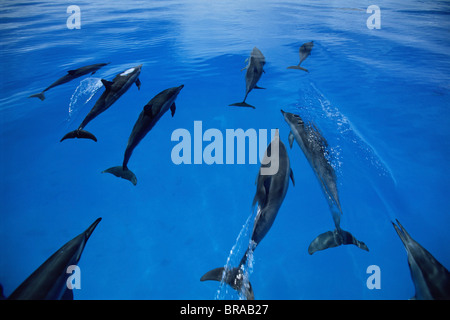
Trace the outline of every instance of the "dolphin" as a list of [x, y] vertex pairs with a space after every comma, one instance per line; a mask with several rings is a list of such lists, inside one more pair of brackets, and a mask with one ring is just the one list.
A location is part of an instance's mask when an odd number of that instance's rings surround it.
[[11, 300], [50, 300], [73, 299], [73, 295], [72, 290], [68, 288], [66, 283], [68, 278], [67, 271], [68, 266], [78, 264], [85, 246], [89, 238], [99, 222], [102, 220], [99, 218], [93, 223], [86, 230], [68, 242], [52, 255], [21, 284], [8, 298]]
[[67, 71], [67, 74], [56, 81], [49, 86], [41, 92], [33, 95], [29, 96], [29, 98], [34, 97], [36, 97], [43, 101], [45, 100], [45, 97], [44, 92], [48, 91], [50, 89], [68, 82], [73, 80], [84, 75], [91, 73], [91, 74], [95, 74], [95, 72], [104, 66], [108, 65], [110, 63], [98, 63], [100, 64], [95, 64], [83, 67], [77, 68], [79, 69], [71, 70]]
[[294, 138], [302, 150], [320, 183], [321, 187], [328, 202], [333, 218], [336, 227], [334, 231], [329, 231], [320, 235], [312, 241], [308, 249], [309, 255], [317, 251], [338, 246], [344, 244], [353, 244], [364, 250], [370, 251], [364, 242], [357, 240], [350, 232], [340, 229], [340, 217], [342, 213], [336, 182], [337, 178], [334, 170], [327, 158], [328, 152], [328, 143], [314, 124], [305, 124], [300, 116], [280, 110], [291, 130], [289, 136], [289, 144], [292, 149]]
[[313, 41], [305, 43], [300, 47], [299, 51], [300, 61], [298, 65], [296, 66], [290, 66], [286, 68], [288, 69], [297, 69], [309, 72], [308, 70], [302, 67], [300, 67], [300, 65], [311, 53], [311, 51], [313, 47]]
[[398, 227], [393, 221], [392, 223], [406, 250], [408, 262], [416, 293], [413, 299], [426, 300], [450, 300], [450, 272], [440, 263], [424, 248], [410, 236], [398, 220], [396, 220]]
[[[295, 187], [294, 178], [289, 159], [285, 146], [279, 139], [278, 129], [274, 138], [267, 148], [261, 167], [258, 174], [256, 183], [257, 187], [256, 193], [252, 204], [253, 208], [258, 202], [258, 212], [255, 218], [254, 225], [249, 245], [240, 262], [238, 267], [229, 269], [224, 267], [214, 269], [208, 272], [201, 277], [200, 281], [210, 280], [223, 281], [239, 292], [243, 292], [247, 300], [254, 300], [254, 294], [250, 282], [246, 283], [243, 269], [248, 257], [249, 252], [254, 250], [264, 238], [270, 229], [278, 213], [287, 192], [290, 177]], [[277, 173], [271, 174], [262, 174], [263, 169], [269, 167], [269, 161], [272, 166], [272, 160], [268, 160], [269, 152], [273, 157], [272, 149], [279, 150], [278, 157], [279, 165]]]
[[175, 100], [184, 85], [167, 89], [159, 93], [148, 102], [144, 107], [137, 120], [129, 137], [124, 156], [123, 165], [121, 166], [112, 167], [103, 171], [102, 173], [108, 172], [118, 177], [129, 180], [131, 182], [135, 185], [137, 184], [137, 179], [134, 173], [128, 169], [127, 165], [133, 151], [139, 143], [154, 126], [165, 112], [166, 113], [170, 108], [172, 117], [174, 116], [176, 108], [175, 104]]
[[246, 91], [245, 96], [243, 102], [233, 103], [228, 106], [232, 106], [249, 107], [255, 109], [255, 107], [246, 103], [245, 101], [249, 93], [253, 89], [266, 89], [257, 86], [257, 83], [261, 77], [262, 73], [264, 72], [263, 68], [265, 64], [265, 58], [262, 53], [258, 48], [254, 47], [249, 59], [249, 63], [245, 69], [247, 69], [245, 77], [246, 83]]
[[141, 83], [138, 77], [141, 71], [142, 64], [140, 65], [129, 69], [115, 76], [112, 82], [103, 79], [101, 80], [105, 88], [105, 90], [77, 129], [66, 134], [60, 141], [61, 142], [66, 139], [73, 138], [88, 138], [97, 141], [97, 138], [91, 133], [82, 129], [88, 124], [88, 123], [110, 107], [115, 102], [130, 88], [133, 83], [135, 83], [139, 90]]

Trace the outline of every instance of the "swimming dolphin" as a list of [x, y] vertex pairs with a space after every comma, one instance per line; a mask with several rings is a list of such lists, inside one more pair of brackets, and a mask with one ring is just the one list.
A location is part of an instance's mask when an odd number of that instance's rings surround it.
[[129, 160], [134, 149], [139, 143], [154, 126], [162, 116], [165, 113], [170, 109], [173, 118], [176, 109], [175, 100], [184, 85], [167, 89], [159, 93], [147, 103], [144, 107], [137, 120], [129, 137], [124, 156], [123, 165], [121, 166], [112, 167], [102, 172], [103, 173], [107, 172], [124, 179], [127, 179], [135, 185], [137, 184], [137, 179], [135, 175], [127, 166]]
[[302, 67], [300, 67], [300, 65], [311, 53], [311, 51], [313, 47], [313, 41], [307, 43], [305, 43], [300, 47], [299, 51], [300, 61], [298, 65], [296, 66], [290, 66], [286, 68], [288, 69], [297, 69], [309, 72], [308, 70]]
[[258, 48], [254, 47], [251, 53], [249, 62], [246, 68], [247, 69], [245, 77], [246, 83], [246, 91], [245, 96], [243, 102], [241, 102], [230, 104], [230, 106], [234, 106], [249, 107], [255, 109], [255, 107], [246, 103], [245, 101], [249, 93], [253, 89], [263, 89], [265, 88], [257, 87], [257, 83], [261, 77], [262, 73], [264, 72], [263, 68], [265, 64], [265, 58], [261, 52]]
[[289, 136], [289, 144], [292, 149], [294, 138], [302, 150], [320, 183], [321, 187], [328, 202], [332, 214], [336, 229], [322, 234], [312, 241], [308, 249], [309, 255], [317, 251], [338, 246], [344, 244], [353, 244], [364, 250], [369, 251], [368, 247], [363, 242], [358, 240], [349, 232], [345, 231], [340, 228], [340, 217], [342, 213], [336, 182], [337, 178], [334, 170], [326, 157], [328, 153], [328, 144], [325, 138], [321, 134], [314, 124], [305, 125], [300, 116], [280, 110], [291, 130]]
[[[253, 202], [254, 207], [258, 202], [258, 212], [255, 219], [252, 233], [249, 245], [240, 262], [238, 267], [230, 269], [225, 269], [225, 267], [216, 268], [208, 272], [201, 277], [200, 281], [210, 280], [223, 281], [239, 292], [243, 292], [244, 296], [249, 300], [254, 300], [254, 294], [250, 282], [245, 282], [243, 267], [247, 260], [249, 251], [253, 251], [266, 235], [270, 229], [276, 217], [287, 192], [290, 178], [295, 185], [288, 155], [285, 146], [279, 139], [278, 129], [273, 141], [269, 144], [256, 181], [257, 187], [256, 193]], [[279, 151], [278, 159], [279, 163], [278, 171], [274, 174], [267, 175], [262, 173], [263, 168], [269, 167], [267, 155], [272, 153], [272, 148]], [[270, 165], [274, 165], [271, 161]]]
[[407, 252], [407, 257], [410, 270], [416, 293], [413, 299], [428, 300], [450, 300], [450, 272], [440, 263], [424, 248], [410, 236], [398, 220], [396, 220], [398, 227], [393, 221], [392, 223]]
[[68, 278], [67, 269], [70, 265], [77, 265], [80, 259], [85, 246], [89, 238], [97, 225], [102, 220], [99, 217], [89, 228], [68, 242], [57, 251], [50, 257], [23, 282], [8, 298], [15, 300], [50, 300], [73, 299], [73, 295], [72, 290], [68, 288], [66, 283]]
[[73, 138], [88, 138], [97, 141], [97, 138], [91, 133], [82, 129], [88, 124], [88, 123], [111, 106], [115, 102], [130, 88], [133, 83], [135, 83], [139, 90], [141, 83], [138, 77], [141, 71], [142, 64], [140, 65], [129, 69], [115, 76], [112, 82], [103, 79], [101, 80], [105, 88], [105, 90], [78, 128], [78, 129], [68, 133], [59, 141], [61, 142], [66, 139]]
[[95, 64], [83, 67], [73, 70], [69, 70], [66, 75], [62, 77], [53, 83], [48, 87], [41, 92], [33, 95], [29, 96], [29, 98], [34, 97], [36, 97], [43, 101], [45, 100], [45, 97], [44, 92], [48, 91], [50, 89], [68, 82], [73, 80], [77, 78], [90, 73], [94, 75], [97, 70], [110, 63], [98, 63], [100, 64]]

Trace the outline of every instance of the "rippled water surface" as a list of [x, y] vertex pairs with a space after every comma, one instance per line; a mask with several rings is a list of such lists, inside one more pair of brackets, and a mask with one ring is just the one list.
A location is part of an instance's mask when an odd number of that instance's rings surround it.
[[[246, 247], [252, 228], [252, 204], [259, 164], [217, 164], [174, 164], [170, 154], [177, 142], [171, 141], [171, 132], [182, 127], [194, 135], [194, 121], [202, 121], [202, 130], [217, 129], [225, 135], [226, 129], [279, 129], [281, 138], [288, 150], [296, 186], [291, 185], [271, 230], [252, 255], [250, 278], [256, 299], [410, 299], [414, 294], [406, 252], [390, 221], [397, 219], [443, 266], [450, 267], [448, 199], [450, 138], [450, 5], [448, 1], [377, 1], [200, 1], [77, 1], [81, 14], [81, 28], [70, 30], [66, 24], [68, 3], [56, 1], [3, 1], [0, 5], [0, 175], [1, 218], [0, 281], [7, 296], [58, 248], [87, 228], [98, 216], [103, 218], [89, 240], [80, 261], [82, 288], [74, 293], [75, 299], [239, 299], [237, 293], [216, 281], [199, 282], [204, 273], [229, 262], [238, 263]], [[352, 246], [341, 246], [309, 255], [307, 249], [314, 237], [335, 227], [327, 203], [311, 167], [296, 142], [290, 150], [288, 142], [289, 129], [279, 109], [299, 114], [305, 120], [314, 122], [328, 142], [330, 162], [336, 173], [342, 211], [341, 226], [368, 245], [369, 253]], [[177, 99], [175, 115], [165, 114], [132, 154], [129, 165], [138, 178], [137, 186], [101, 171], [121, 164], [129, 135], [141, 110], [158, 91], [185, 84]], [[115, 75], [142, 63], [140, 91], [133, 85], [112, 107], [91, 122], [86, 129], [95, 134], [99, 141], [77, 139], [58, 142], [67, 132], [76, 129], [104, 90], [100, 79], [112, 80]], [[245, 97], [245, 60], [255, 46], [265, 55], [266, 66], [258, 85], [267, 89], [251, 91], [246, 100], [257, 109], [227, 106]], [[26, 98], [41, 91], [69, 71], [89, 64], [110, 62], [98, 71], [47, 91], [45, 101]], [[310, 73], [286, 68], [299, 62], [298, 48], [308, 41], [315, 41], [311, 54], [302, 64]], [[370, 290], [366, 284], [370, 264], [380, 266], [382, 288]], [[366, 22], [371, 14], [365, 11], [370, 4], [381, 8], [381, 29], [368, 29]]]

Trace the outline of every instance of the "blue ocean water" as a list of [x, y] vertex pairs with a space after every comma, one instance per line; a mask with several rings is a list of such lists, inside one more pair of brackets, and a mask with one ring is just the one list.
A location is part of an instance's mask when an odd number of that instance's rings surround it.
[[[252, 203], [259, 164], [174, 164], [170, 154], [177, 142], [171, 141], [171, 133], [180, 127], [194, 134], [194, 121], [202, 121], [203, 131], [214, 127], [225, 135], [226, 129], [279, 129], [281, 139], [287, 147], [289, 129], [279, 110], [297, 113], [316, 124], [329, 143], [343, 214], [340, 225], [368, 245], [369, 253], [354, 246], [342, 246], [308, 255], [308, 244], [318, 235], [334, 228], [330, 211], [315, 175], [297, 144], [288, 150], [296, 184], [291, 185], [272, 228], [253, 254], [250, 278], [256, 299], [410, 299], [414, 294], [406, 252], [390, 221], [398, 219], [413, 237], [446, 267], [450, 267], [449, 205], [447, 198], [449, 180], [450, 130], [450, 3], [446, 1], [277, 1], [273, 0], [219, 1], [21, 1], [3, 0], [0, 5], [1, 69], [0, 94], [1, 218], [0, 281], [7, 296], [62, 245], [86, 229], [98, 216], [103, 218], [89, 240], [80, 261], [81, 289], [74, 291], [75, 299], [191, 299], [240, 298], [236, 293], [214, 281], [200, 282], [200, 277], [209, 270], [225, 265], [230, 255], [239, 261], [252, 227]], [[185, 86], [177, 98], [175, 116], [166, 113], [133, 153], [129, 165], [138, 178], [137, 186], [101, 171], [121, 164], [129, 134], [142, 108], [158, 92], [181, 84]], [[141, 88], [132, 87], [112, 106], [85, 128], [96, 135], [98, 142], [79, 139], [59, 142], [65, 133], [76, 129], [102, 92], [101, 78], [111, 80], [117, 74], [142, 63]], [[255, 46], [265, 55], [266, 66], [258, 85], [267, 89], [251, 91], [246, 101], [257, 109], [227, 106], [244, 98], [246, 60]], [[47, 91], [45, 101], [26, 97], [41, 91], [71, 69], [102, 62], [111, 62], [91, 76], [82, 77]], [[298, 63], [298, 47], [314, 40], [312, 54], [302, 64], [309, 72], [285, 69]], [[80, 29], [67, 28], [67, 6], [78, 5], [81, 13]], [[379, 265], [381, 289], [367, 288], [368, 266]], [[371, 15], [365, 11], [371, 5], [380, 6], [380, 29], [369, 29], [366, 22]]]

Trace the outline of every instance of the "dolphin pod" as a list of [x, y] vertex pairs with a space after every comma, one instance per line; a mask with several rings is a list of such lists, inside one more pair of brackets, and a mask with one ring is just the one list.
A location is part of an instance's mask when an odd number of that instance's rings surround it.
[[[209, 271], [200, 278], [201, 281], [211, 280], [224, 282], [250, 300], [254, 299], [253, 287], [245, 277], [244, 270], [250, 255], [265, 237], [273, 224], [286, 195], [290, 178], [295, 186], [289, 158], [286, 148], [279, 138], [278, 129], [275, 137], [268, 146], [257, 177], [256, 190], [252, 206], [259, 204], [248, 246], [237, 267], [220, 267]], [[342, 245], [352, 244], [363, 250], [370, 251], [364, 242], [358, 240], [349, 232], [341, 229], [340, 224], [342, 213], [334, 169], [326, 158], [328, 143], [314, 123], [305, 123], [300, 116], [280, 110], [290, 129], [289, 140], [290, 149], [294, 139], [302, 150], [319, 182], [329, 206], [335, 226], [334, 231], [328, 231], [316, 237], [308, 247], [308, 254]], [[10, 295], [7, 299], [73, 299], [72, 291], [68, 289], [66, 283], [68, 266], [77, 264], [89, 238], [102, 218], [98, 218], [90, 227], [60, 248], [37, 269]], [[407, 233], [403, 226], [397, 221], [392, 223], [406, 250], [411, 276], [415, 289], [415, 299], [450, 299], [450, 274], [447, 269]], [[151, 99], [144, 107], [132, 129], [125, 151], [122, 165], [110, 168], [103, 171], [137, 184], [137, 177], [127, 166], [134, 149], [170, 108], [173, 118], [175, 111], [175, 101], [184, 85], [164, 90]], [[78, 128], [64, 136], [61, 141], [71, 138], [86, 138], [98, 141], [93, 134], [84, 130], [85, 126], [114, 103], [135, 83], [139, 89], [141, 84], [139, 78], [142, 65], [128, 69], [117, 75], [112, 81], [102, 80], [105, 90]], [[246, 88], [244, 101], [229, 105], [234, 106], [256, 108], [246, 102], [248, 94], [254, 89], [264, 89], [256, 85], [264, 72], [265, 58], [259, 49], [254, 46], [249, 59], [245, 76]], [[44, 100], [46, 91], [89, 73], [93, 74], [107, 63], [102, 63], [79, 68], [70, 71], [41, 92], [30, 96]], [[302, 45], [299, 50], [300, 64], [286, 68], [309, 71], [300, 66], [311, 53], [314, 43], [311, 41]], [[279, 168], [277, 172], [269, 175], [262, 173], [268, 166], [268, 153], [272, 154], [274, 149], [278, 150]], [[0, 299], [2, 296], [2, 288], [0, 284]]]
[[89, 238], [98, 224], [102, 220], [99, 218], [83, 232], [65, 244], [51, 256], [23, 282], [8, 298], [11, 300], [48, 300], [73, 299], [73, 291], [67, 287], [67, 268], [71, 265], [77, 265], [80, 259], [85, 246]]
[[100, 64], [95, 64], [83, 67], [77, 68], [79, 69], [71, 70], [67, 71], [67, 74], [56, 81], [49, 86], [41, 92], [33, 95], [29, 96], [29, 98], [36, 97], [43, 101], [45, 100], [45, 97], [44, 92], [48, 91], [50, 89], [68, 82], [73, 80], [84, 75], [91, 73], [91, 75], [104, 66], [108, 65], [110, 63], [98, 63]]
[[261, 77], [263, 72], [264, 72], [263, 68], [265, 64], [265, 58], [261, 51], [258, 48], [254, 47], [251, 53], [247, 67], [241, 70], [247, 69], [245, 77], [246, 83], [246, 91], [245, 96], [243, 101], [241, 102], [230, 104], [232, 106], [249, 107], [255, 109], [255, 107], [245, 102], [248, 95], [251, 90], [256, 89], [263, 89], [265, 88], [258, 87], [257, 83]]
[[184, 85], [167, 89], [159, 93], [154, 97], [145, 105], [136, 122], [130, 135], [124, 155], [123, 165], [121, 166], [112, 167], [103, 171], [102, 173], [110, 173], [116, 176], [131, 181], [135, 186], [137, 183], [137, 179], [134, 173], [128, 169], [127, 165], [133, 151], [139, 143], [154, 126], [162, 116], [165, 113], [170, 109], [172, 117], [174, 116], [176, 108], [175, 104], [175, 100], [180, 92]]
[[450, 300], [450, 272], [424, 248], [410, 236], [398, 220], [396, 220], [398, 227], [393, 221], [392, 223], [394, 228], [401, 240], [406, 250], [408, 263], [416, 293], [413, 299], [426, 300]]
[[[238, 266], [231, 269], [220, 267], [212, 270], [203, 275], [200, 280], [204, 281], [208, 280], [223, 281], [229, 285], [238, 292], [242, 292], [247, 300], [254, 300], [254, 294], [250, 282], [246, 282], [243, 272], [244, 266], [247, 261], [249, 251], [253, 251], [267, 234], [273, 224], [287, 192], [290, 178], [294, 181], [289, 159], [285, 146], [279, 139], [278, 129], [274, 138], [267, 148], [257, 179], [257, 188], [253, 203], [253, 208], [258, 202], [258, 212], [255, 218], [254, 225], [248, 248], [244, 254]], [[279, 150], [278, 158], [279, 164], [278, 171], [273, 174], [262, 174], [263, 168], [268, 168], [268, 160], [267, 156], [270, 152], [271, 156], [275, 150]]]
[[142, 63], [141, 65], [128, 69], [116, 76], [112, 82], [103, 79], [101, 80], [105, 88], [105, 90], [77, 129], [68, 133], [60, 140], [61, 142], [67, 139], [74, 138], [85, 138], [97, 141], [97, 138], [91, 133], [85, 130], [83, 130], [86, 125], [100, 114], [104, 112], [126, 92], [134, 82], [139, 90], [141, 83], [138, 77], [141, 71]]
[[299, 55], [300, 59], [299, 64], [295, 66], [290, 66], [286, 68], [289, 69], [295, 69], [302, 70], [308, 72], [310, 72], [308, 70], [302, 67], [300, 67], [300, 65], [311, 53], [311, 51], [314, 45], [313, 41], [306, 43], [304, 43], [299, 49]]
[[333, 168], [325, 156], [327, 152], [328, 143], [318, 130], [314, 124], [305, 124], [300, 116], [280, 110], [290, 129], [289, 140], [289, 144], [292, 149], [293, 140], [295, 139], [302, 150], [315, 174], [320, 183], [321, 187], [328, 202], [333, 218], [335, 225], [335, 230], [323, 233], [313, 240], [308, 249], [308, 253], [312, 254], [317, 251], [348, 244], [353, 244], [364, 250], [369, 251], [368, 247], [363, 242], [358, 240], [349, 232], [341, 229], [340, 224], [340, 217], [342, 213], [336, 182], [336, 175]]

